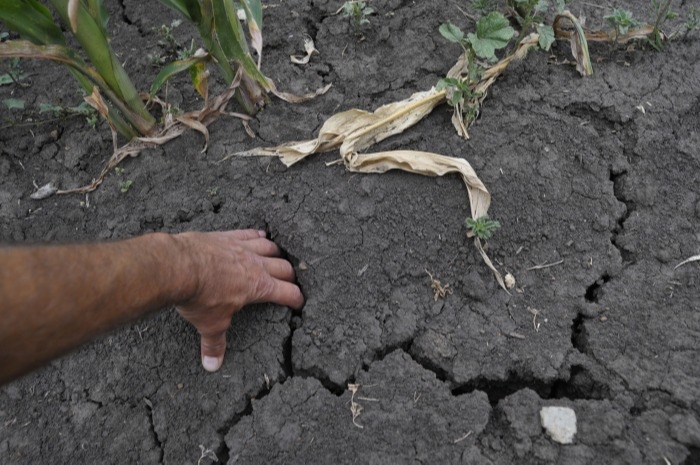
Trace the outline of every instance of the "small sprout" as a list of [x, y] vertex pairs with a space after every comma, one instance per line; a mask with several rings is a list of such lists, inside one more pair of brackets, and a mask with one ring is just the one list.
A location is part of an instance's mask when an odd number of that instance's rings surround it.
[[22, 71], [20, 64], [20, 57], [13, 57], [9, 59], [10, 67], [9, 72], [4, 74], [0, 75], [0, 85], [16, 84], [21, 87], [29, 87], [30, 84], [25, 83], [21, 82], [27, 77]]
[[181, 48], [177, 53], [177, 60], [185, 60], [194, 57], [197, 50], [196, 51], [194, 40], [192, 38], [189, 48]]
[[367, 17], [376, 11], [372, 8], [367, 6], [365, 1], [346, 1], [342, 7], [343, 16], [348, 17], [353, 28], [358, 35], [361, 35], [360, 30], [362, 26], [371, 23]]
[[39, 104], [39, 112], [44, 113], [51, 112], [55, 118], [64, 118], [77, 115], [81, 115], [85, 117], [88, 125], [94, 128], [99, 120], [99, 115], [96, 109], [95, 109], [86, 102], [82, 102], [78, 106], [72, 107], [64, 107], [60, 105], [56, 105], [51, 103], [43, 103]]
[[131, 180], [126, 180], [124, 181], [120, 181], [119, 183], [119, 187], [121, 192], [124, 193], [128, 192], [134, 182]]
[[614, 10], [611, 14], [603, 17], [615, 28], [616, 37], [627, 33], [630, 28], [634, 28], [639, 26], [639, 22], [634, 18], [632, 13], [628, 10], [619, 8]]
[[490, 239], [495, 231], [500, 228], [500, 222], [492, 220], [486, 215], [476, 219], [470, 218], [466, 219], [465, 223], [471, 233], [480, 239], [485, 240]]
[[147, 57], [151, 65], [155, 67], [159, 67], [165, 64], [166, 62], [166, 58], [161, 55], [160, 53], [156, 52], [157, 53], [148, 54]]
[[214, 197], [218, 195], [220, 188], [217, 186], [216, 186], [208, 189], [207, 192], [210, 197]]
[[692, 9], [688, 15], [688, 19], [684, 25], [685, 31], [683, 37], [684, 41], [687, 38], [688, 34], [694, 30], [698, 29], [700, 26], [700, 7]]
[[165, 48], [169, 53], [173, 53], [178, 50], [180, 46], [179, 42], [175, 38], [173, 32], [183, 21], [176, 19], [171, 22], [169, 26], [164, 24], [160, 26], [157, 30], [159, 34], [164, 38], [160, 40], [159, 39], [158, 44]]
[[115, 167], [114, 170], [116, 175], [120, 176], [124, 173], [124, 169], [120, 167]]
[[[537, 14], [547, 10], [548, 6], [548, 2], [545, 0], [507, 0], [507, 6], [509, 7], [520, 27], [520, 33], [516, 41], [516, 47], [527, 34], [533, 25], [541, 25], [545, 20]], [[541, 49], [544, 48], [540, 42]]]
[[488, 12], [492, 11], [494, 6], [493, 4], [493, 0], [471, 0], [472, 9], [477, 12], [480, 17], [485, 16]]
[[661, 51], [663, 48], [662, 44], [666, 37], [661, 30], [661, 28], [666, 21], [674, 19], [678, 17], [677, 13], [669, 9], [673, 0], [666, 0], [662, 2], [658, 0], [652, 0], [652, 5], [656, 14], [656, 18], [651, 36], [648, 40], [650, 45], [658, 51]]

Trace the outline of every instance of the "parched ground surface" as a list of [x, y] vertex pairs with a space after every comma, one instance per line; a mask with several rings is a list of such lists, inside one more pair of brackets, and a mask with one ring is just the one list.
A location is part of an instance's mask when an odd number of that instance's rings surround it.
[[[340, 165], [326, 166], [338, 153], [312, 158], [287, 170], [275, 159], [239, 159], [218, 163], [226, 154], [313, 136], [327, 116], [348, 108], [370, 109], [430, 88], [450, 68], [460, 50], [440, 37], [437, 27], [448, 18], [466, 28], [474, 27], [455, 2], [394, 1], [372, 2], [377, 12], [359, 42], [344, 17], [334, 15], [340, 1], [292, 1], [266, 8], [264, 71], [284, 90], [301, 93], [334, 83], [328, 94], [306, 104], [291, 105], [275, 100], [252, 124], [259, 137], [252, 141], [235, 119], [222, 119], [213, 126], [209, 152], [200, 154], [203, 138], [193, 133], [123, 164], [124, 174], [110, 176], [94, 194], [32, 201], [33, 183], [73, 187], [91, 180], [110, 153], [110, 133], [103, 125], [95, 132], [77, 118], [37, 124], [39, 102], [74, 105], [81, 101], [67, 72], [48, 64], [23, 62], [31, 87], [0, 87], [0, 98], [24, 98], [25, 111], [2, 110], [0, 140], [0, 241], [11, 244], [124, 238], [147, 232], [250, 227], [265, 228], [292, 260], [308, 302], [301, 312], [265, 305], [251, 307], [235, 317], [225, 364], [218, 374], [201, 370], [196, 332], [170, 310], [113, 333], [0, 390], [0, 462], [5, 464], [68, 463], [261, 463], [700, 464], [700, 270], [696, 263], [673, 270], [679, 262], [700, 252], [700, 48], [697, 33], [657, 54], [644, 45], [623, 49], [593, 44], [594, 76], [581, 79], [569, 63], [568, 44], [560, 43], [551, 54], [533, 51], [524, 62], [514, 63], [490, 91], [469, 143], [458, 138], [451, 125], [449, 108], [441, 107], [415, 127], [380, 147], [424, 150], [468, 159], [494, 196], [490, 212], [503, 226], [489, 243], [490, 258], [518, 281], [511, 295], [499, 289], [465, 234], [467, 195], [458, 177], [432, 179], [400, 172], [377, 175], [351, 175]], [[145, 54], [160, 51], [154, 29], [176, 17], [155, 2], [124, 1], [110, 5], [116, 47], [142, 89], [157, 73]], [[572, 445], [558, 445], [544, 433], [538, 414], [542, 406], [569, 406], [576, 412], [578, 431]], [[572, 11], [599, 27], [613, 6], [630, 7], [638, 18], [649, 18], [648, 7], [629, 2], [598, 6], [573, 2]], [[189, 110], [199, 105], [183, 79], [169, 86], [168, 99]], [[302, 52], [304, 35], [312, 36], [320, 53], [306, 66], [291, 65], [288, 55]], [[435, 301], [427, 270], [455, 293]], [[175, 35], [186, 44], [194, 32], [181, 25]], [[117, 185], [124, 178], [134, 182], [126, 194]], [[360, 386], [353, 398], [349, 383]]]

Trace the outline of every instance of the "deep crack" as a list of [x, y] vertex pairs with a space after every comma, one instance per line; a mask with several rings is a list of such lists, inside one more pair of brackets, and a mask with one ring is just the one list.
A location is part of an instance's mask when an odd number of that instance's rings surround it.
[[574, 319], [571, 328], [571, 339], [572, 347], [578, 351], [583, 354], [587, 354], [588, 350], [588, 335], [587, 330], [585, 326], [584, 320], [584, 316], [579, 313]]
[[624, 224], [629, 218], [636, 207], [634, 203], [626, 197], [625, 190], [625, 184], [628, 178], [628, 173], [625, 169], [619, 172], [615, 172], [611, 169], [609, 178], [613, 185], [613, 192], [616, 199], [625, 205], [625, 212], [617, 219], [616, 224], [612, 231], [611, 242], [619, 251], [621, 255], [624, 264], [629, 264], [634, 263], [635, 259], [634, 253], [626, 248], [622, 242], [618, 239], [624, 230]]
[[144, 403], [145, 401], [148, 416], [151, 435], [155, 443], [159, 449], [159, 463], [164, 464], [164, 445], [159, 438], [155, 428], [154, 418], [153, 417], [154, 409], [152, 403], [148, 398], [144, 398]]
[[594, 303], [598, 303], [600, 298], [603, 286], [610, 281], [611, 277], [605, 272], [596, 282], [591, 285], [586, 289], [585, 298], [587, 302]]

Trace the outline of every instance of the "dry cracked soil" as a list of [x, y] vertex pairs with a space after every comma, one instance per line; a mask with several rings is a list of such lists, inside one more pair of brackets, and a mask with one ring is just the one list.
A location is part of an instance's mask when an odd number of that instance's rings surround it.
[[[659, 54], [643, 43], [625, 47], [591, 44], [595, 75], [581, 79], [571, 64], [568, 44], [560, 41], [551, 53], [535, 52], [510, 67], [491, 89], [468, 142], [460, 139], [450, 124], [450, 108], [441, 106], [415, 127], [380, 144], [380, 148], [424, 150], [468, 159], [494, 197], [490, 213], [503, 226], [487, 245], [496, 266], [517, 278], [516, 288], [509, 294], [499, 288], [465, 234], [464, 220], [469, 211], [466, 192], [458, 177], [428, 178], [397, 171], [379, 175], [351, 175], [340, 165], [326, 165], [338, 152], [312, 158], [288, 169], [275, 159], [235, 158], [220, 164], [226, 154], [311, 137], [329, 115], [349, 108], [372, 109], [429, 88], [452, 66], [461, 50], [441, 37], [437, 27], [447, 19], [469, 29], [468, 2], [376, 1], [361, 41], [342, 15], [335, 15], [341, 1], [266, 2], [263, 70], [284, 90], [302, 93], [333, 83], [329, 93], [305, 104], [288, 104], [276, 99], [251, 123], [258, 139], [250, 139], [237, 119], [222, 118], [211, 127], [211, 145], [202, 154], [203, 138], [194, 132], [124, 163], [94, 194], [30, 200], [34, 186], [53, 181], [65, 189], [89, 182], [111, 153], [110, 133], [104, 122], [93, 130], [80, 118], [54, 119], [37, 111], [42, 102], [74, 107], [81, 99], [66, 70], [45, 62], [22, 61], [28, 87], [0, 86], [0, 98], [23, 98], [25, 110], [2, 109], [0, 149], [0, 242], [11, 244], [119, 239], [153, 231], [217, 230], [244, 227], [265, 228], [294, 264], [308, 303], [300, 312], [269, 305], [252, 306], [234, 317], [225, 364], [216, 375], [201, 370], [196, 332], [170, 310], [116, 331], [0, 390], [0, 464], [420, 463], [519, 464], [700, 464], [700, 266], [673, 267], [700, 250], [700, 39], [697, 33], [670, 44]], [[158, 29], [177, 17], [158, 2], [108, 1], [115, 47], [140, 88], [146, 89], [157, 72], [147, 55], [165, 52]], [[554, 442], [541, 427], [539, 412], [543, 406], [569, 406], [577, 415], [577, 432], [571, 445]], [[606, 25], [603, 16], [621, 5], [645, 20], [652, 14], [648, 2], [574, 3], [569, 8], [595, 28]], [[168, 101], [189, 110], [201, 105], [183, 77], [168, 86]], [[289, 55], [301, 53], [306, 34], [313, 38], [319, 53], [305, 66], [290, 64]], [[454, 292], [435, 301], [427, 270]], [[195, 33], [185, 23], [173, 30], [180, 44], [189, 44]], [[674, 1], [682, 16], [696, 4]], [[129, 179], [132, 187], [122, 194], [119, 183]]]

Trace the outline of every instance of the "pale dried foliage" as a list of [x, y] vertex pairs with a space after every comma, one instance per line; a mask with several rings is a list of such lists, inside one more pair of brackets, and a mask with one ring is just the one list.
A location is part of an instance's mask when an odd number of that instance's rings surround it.
[[[375, 144], [410, 128], [431, 113], [434, 108], [446, 101], [446, 90], [439, 91], [434, 87], [428, 91], [415, 93], [407, 99], [381, 106], [373, 112], [356, 109], [352, 109], [333, 115], [324, 123], [315, 139], [291, 142], [274, 147], [261, 147], [227, 156], [225, 160], [234, 156], [265, 156], [278, 157], [288, 168], [312, 155], [339, 149], [341, 161], [348, 171], [360, 173], [381, 173], [396, 169], [427, 176], [443, 176], [449, 174], [459, 174], [467, 189], [471, 217], [477, 218], [487, 215], [490, 202], [490, 194], [467, 160], [428, 152], [409, 150], [400, 150], [369, 153], [361, 153]], [[477, 105], [485, 98], [488, 89], [505, 70], [511, 61], [524, 58], [530, 48], [537, 44], [538, 36], [534, 34], [522, 41], [516, 51], [485, 71], [475, 89], [480, 96]], [[502, 276], [490, 260], [479, 239], [474, 237], [475, 246], [501, 287], [506, 289]], [[460, 114], [452, 119], [459, 134], [467, 138], [466, 126]], [[467, 71], [463, 56], [450, 72], [455, 77]]]

